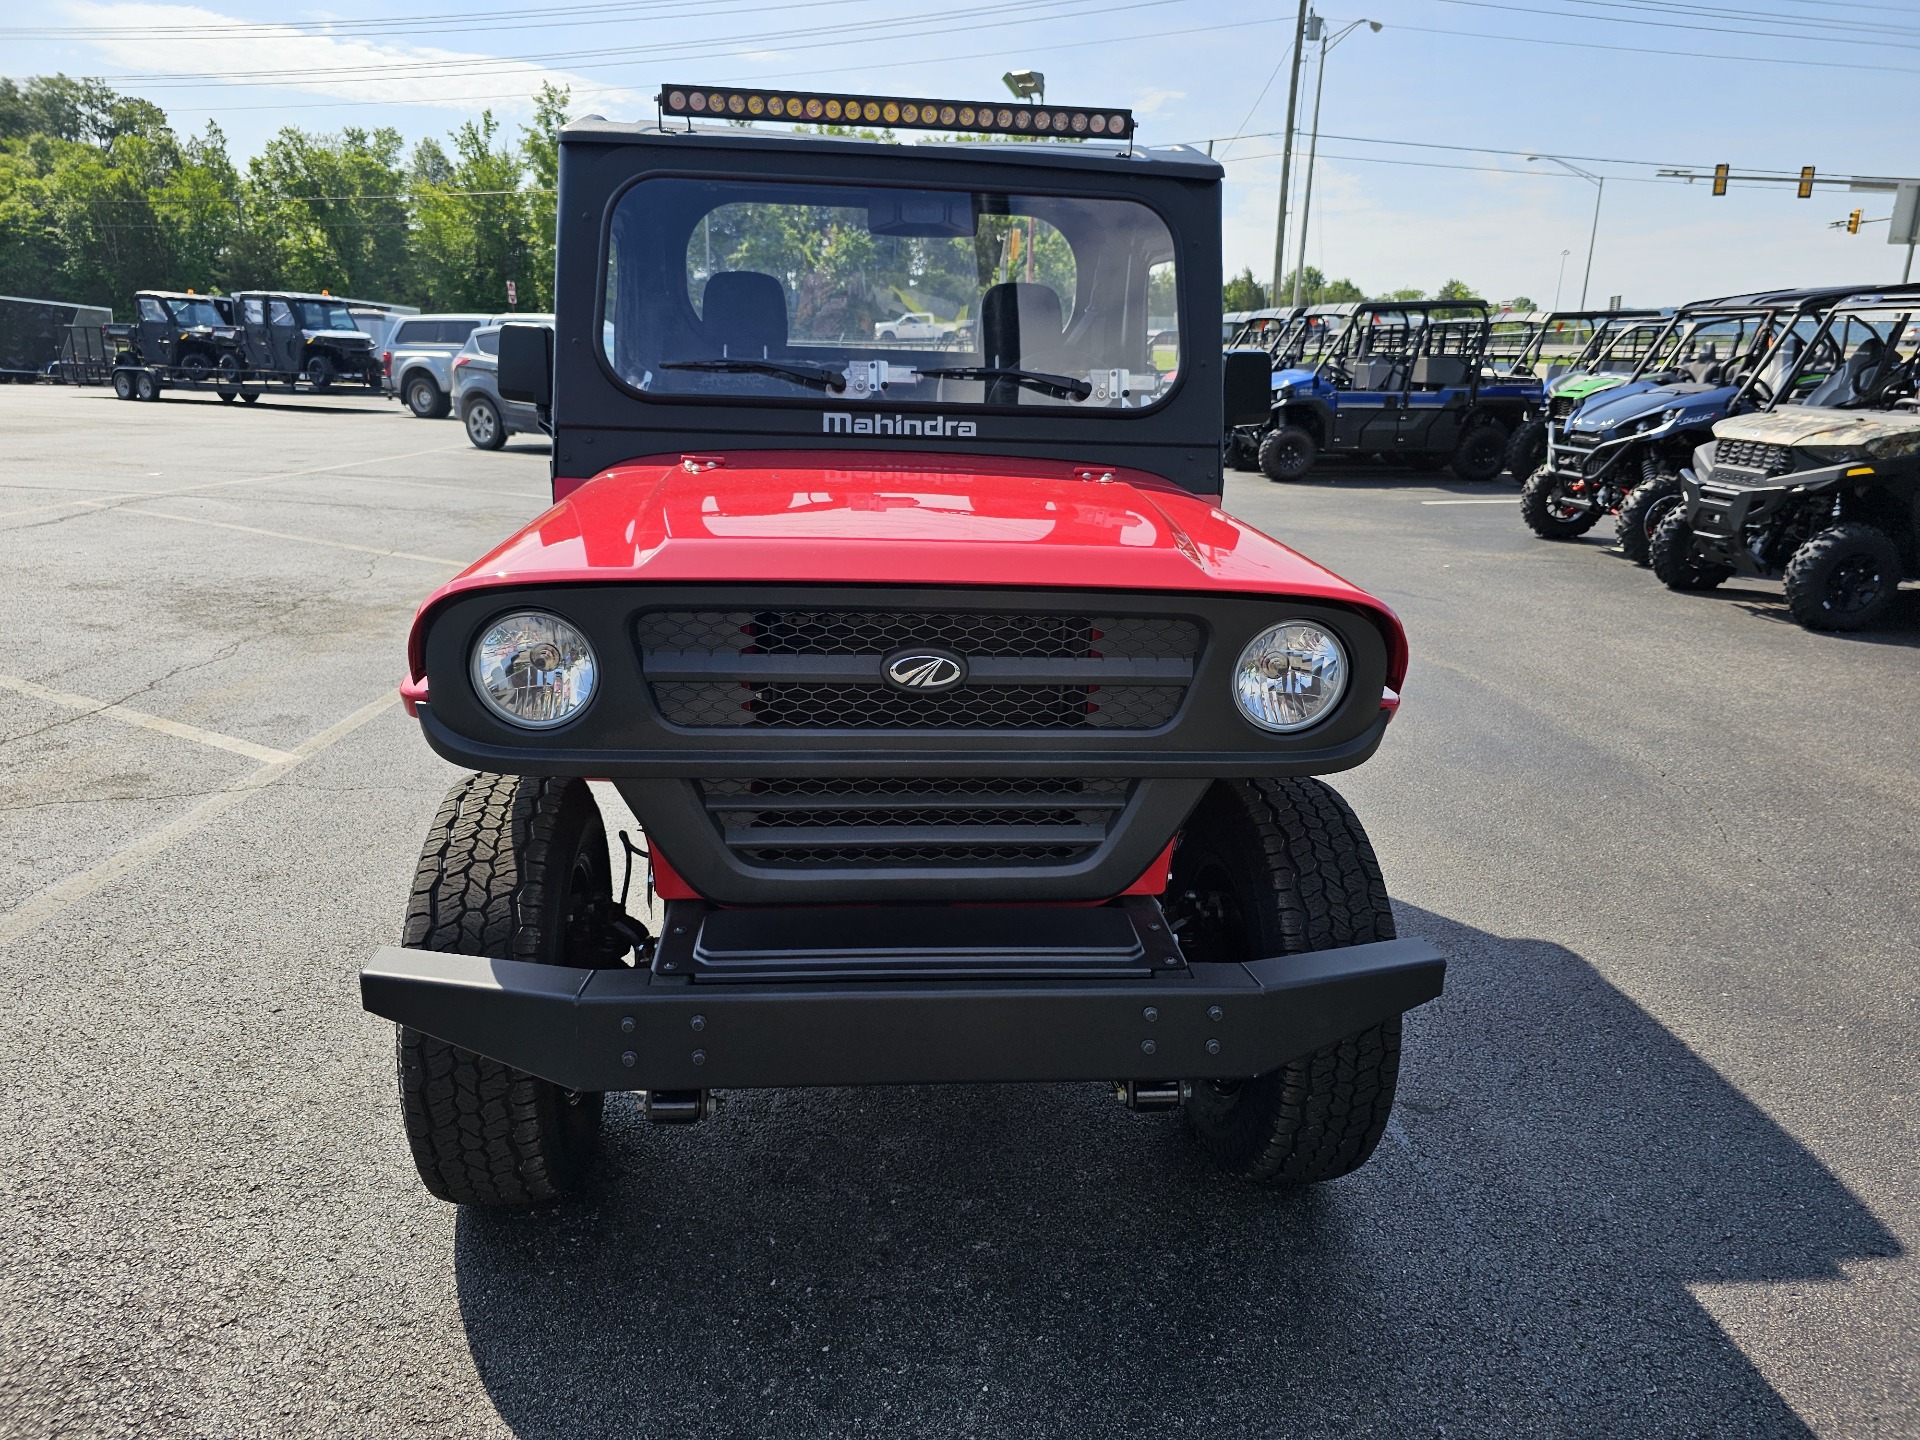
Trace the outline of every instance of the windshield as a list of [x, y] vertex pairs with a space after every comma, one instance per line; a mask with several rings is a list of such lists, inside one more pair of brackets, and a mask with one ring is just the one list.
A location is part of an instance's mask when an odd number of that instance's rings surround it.
[[186, 300], [175, 299], [167, 302], [175, 324], [184, 327], [216, 326], [227, 324], [211, 300], [204, 298], [194, 298]]
[[615, 207], [609, 246], [605, 323], [608, 354], [621, 380], [647, 395], [806, 399], [809, 391], [839, 401], [1061, 409], [1150, 407], [1165, 397], [1180, 363], [1173, 238], [1154, 211], [1131, 201], [1028, 195], [661, 178], [640, 182]]
[[318, 331], [352, 331], [358, 328], [350, 312], [345, 306], [317, 301], [298, 300], [290, 302], [302, 329]]

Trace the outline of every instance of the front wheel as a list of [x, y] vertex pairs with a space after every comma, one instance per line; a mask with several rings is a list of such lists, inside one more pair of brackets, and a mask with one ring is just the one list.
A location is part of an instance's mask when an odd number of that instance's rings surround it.
[[506, 439], [506, 429], [498, 411], [491, 401], [484, 396], [476, 396], [465, 406], [464, 423], [469, 440], [477, 448], [491, 451], [501, 449]]
[[[452, 787], [432, 825], [416, 875], [401, 944], [408, 947], [589, 968], [604, 967], [609, 959], [596, 919], [611, 908], [610, 864], [603, 823], [586, 781], [474, 773]], [[402, 1025], [396, 1029], [398, 1086], [408, 1140], [421, 1179], [433, 1194], [448, 1202], [520, 1208], [552, 1201], [580, 1187], [597, 1150], [604, 1095], [573, 1091]]]
[[1800, 546], [1789, 561], [1784, 574], [1786, 600], [1794, 619], [1807, 629], [1843, 631], [1862, 629], [1880, 620], [1895, 600], [1902, 571], [1901, 553], [1893, 540], [1878, 528], [1862, 523], [1841, 523], [1819, 532]]
[[1523, 521], [1541, 538], [1561, 540], [1576, 538], [1591, 530], [1604, 512], [1592, 500], [1571, 493], [1569, 477], [1542, 466], [1529, 477], [1521, 491], [1520, 508]]
[[[1392, 939], [1396, 933], [1384, 881], [1367, 836], [1343, 798], [1319, 779], [1219, 781], [1190, 818], [1176, 852], [1169, 890], [1172, 922], [1188, 960], [1233, 962]], [[1196, 1083], [1185, 1110], [1200, 1144], [1223, 1168], [1248, 1179], [1289, 1187], [1332, 1180], [1358, 1169], [1371, 1156], [1388, 1122], [1397, 1083], [1402, 1025], [1397, 1016], [1257, 1077]]]
[[1486, 422], [1469, 429], [1460, 439], [1449, 461], [1450, 467], [1457, 478], [1471, 482], [1486, 482], [1497, 478], [1505, 468], [1507, 449], [1507, 434], [1497, 423]]
[[1653, 535], [1667, 515], [1684, 504], [1681, 479], [1674, 472], [1662, 472], [1634, 487], [1621, 504], [1616, 516], [1616, 539], [1622, 553], [1636, 564], [1644, 567], [1650, 564], [1650, 549]]
[[1299, 426], [1285, 425], [1270, 432], [1261, 440], [1257, 454], [1257, 462], [1262, 473], [1275, 482], [1298, 481], [1310, 471], [1317, 455], [1317, 446], [1311, 433]]
[[1649, 562], [1656, 576], [1669, 589], [1686, 592], [1711, 590], [1724, 582], [1733, 572], [1730, 566], [1705, 562], [1695, 554], [1695, 533], [1683, 508], [1670, 511], [1654, 531], [1649, 548]]
[[194, 351], [181, 357], [180, 368], [183, 377], [189, 384], [200, 385], [207, 381], [212, 373], [212, 366], [207, 355], [202, 352]]
[[1522, 482], [1548, 461], [1548, 422], [1543, 419], [1536, 419], [1520, 425], [1508, 439], [1505, 456], [1505, 470]]
[[244, 376], [244, 366], [238, 355], [229, 352], [221, 355], [217, 367], [222, 401], [230, 401], [238, 396]]
[[330, 388], [334, 379], [334, 367], [329, 358], [323, 355], [315, 355], [309, 359], [304, 369], [304, 377], [311, 389], [317, 392], [324, 392]]

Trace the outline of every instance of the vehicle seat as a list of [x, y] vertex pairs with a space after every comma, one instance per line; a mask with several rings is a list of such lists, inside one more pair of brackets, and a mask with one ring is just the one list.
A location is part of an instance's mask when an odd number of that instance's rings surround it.
[[788, 313], [784, 285], [775, 277], [761, 272], [723, 271], [710, 276], [703, 294], [702, 331], [714, 358], [769, 358], [784, 351], [788, 337]]
[[[1024, 282], [1004, 282], [992, 286], [982, 295], [980, 317], [983, 363], [986, 367], [1074, 375], [1064, 340], [1063, 308], [1059, 295], [1046, 285]], [[1009, 381], [988, 382], [986, 402], [992, 404], [1020, 404], [1021, 387]]]
[[1803, 403], [1809, 406], [1840, 406], [1860, 399], [1870, 387], [1882, 357], [1882, 345], [1877, 339], [1870, 338], [1862, 342], [1850, 358], [1810, 392]]
[[1422, 356], [1415, 363], [1413, 371], [1413, 384], [1417, 387], [1438, 389], [1464, 384], [1467, 377], [1467, 362], [1460, 356]]
[[1397, 388], [1398, 365], [1393, 359], [1369, 357], [1356, 361], [1352, 367], [1353, 389], [1357, 391], [1384, 391]]

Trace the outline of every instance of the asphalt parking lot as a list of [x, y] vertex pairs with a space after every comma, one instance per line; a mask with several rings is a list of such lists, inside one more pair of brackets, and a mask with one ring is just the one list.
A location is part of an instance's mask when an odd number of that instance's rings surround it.
[[1858, 638], [1803, 633], [1764, 585], [1680, 597], [1589, 540], [1548, 546], [1521, 527], [1510, 489], [1361, 473], [1295, 488], [1234, 476], [1228, 507], [1387, 598], [1408, 622], [1415, 657], [1400, 718], [1376, 761], [1337, 780], [1375, 837], [1404, 932], [1430, 936], [1451, 956], [1448, 994], [1410, 1017], [1400, 1104], [1386, 1144], [1359, 1175], [1299, 1197], [1247, 1190], [1210, 1172], [1170, 1118], [1125, 1113], [1098, 1086], [741, 1094], [710, 1124], [662, 1131], [611, 1105], [607, 1163], [581, 1204], [527, 1217], [458, 1212], [429, 1198], [411, 1171], [393, 1094], [391, 1031], [358, 1009], [356, 968], [397, 933], [419, 842], [452, 775], [393, 702], [409, 615], [424, 593], [545, 506], [545, 450], [521, 438], [497, 455], [373, 399], [117, 402], [103, 391], [0, 388], [0, 1036], [0, 1436], [1100, 1436], [1920, 1436], [1919, 832], [1920, 592], [1909, 589], [1893, 627]]

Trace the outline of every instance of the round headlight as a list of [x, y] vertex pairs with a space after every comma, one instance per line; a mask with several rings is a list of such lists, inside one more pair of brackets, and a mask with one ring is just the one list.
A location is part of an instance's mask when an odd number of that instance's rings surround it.
[[578, 714], [590, 701], [596, 684], [597, 660], [583, 633], [554, 615], [538, 612], [523, 612], [502, 617], [489, 626], [476, 645], [472, 657], [472, 673], [476, 691], [496, 715], [519, 727], [542, 729], [560, 725]]
[[1253, 638], [1242, 651], [1233, 676], [1234, 698], [1242, 714], [1257, 727], [1275, 733], [1291, 733], [1311, 726], [1331, 712], [1344, 692], [1349, 667], [1343, 647], [1332, 633], [1310, 622], [1294, 620], [1273, 625]]

